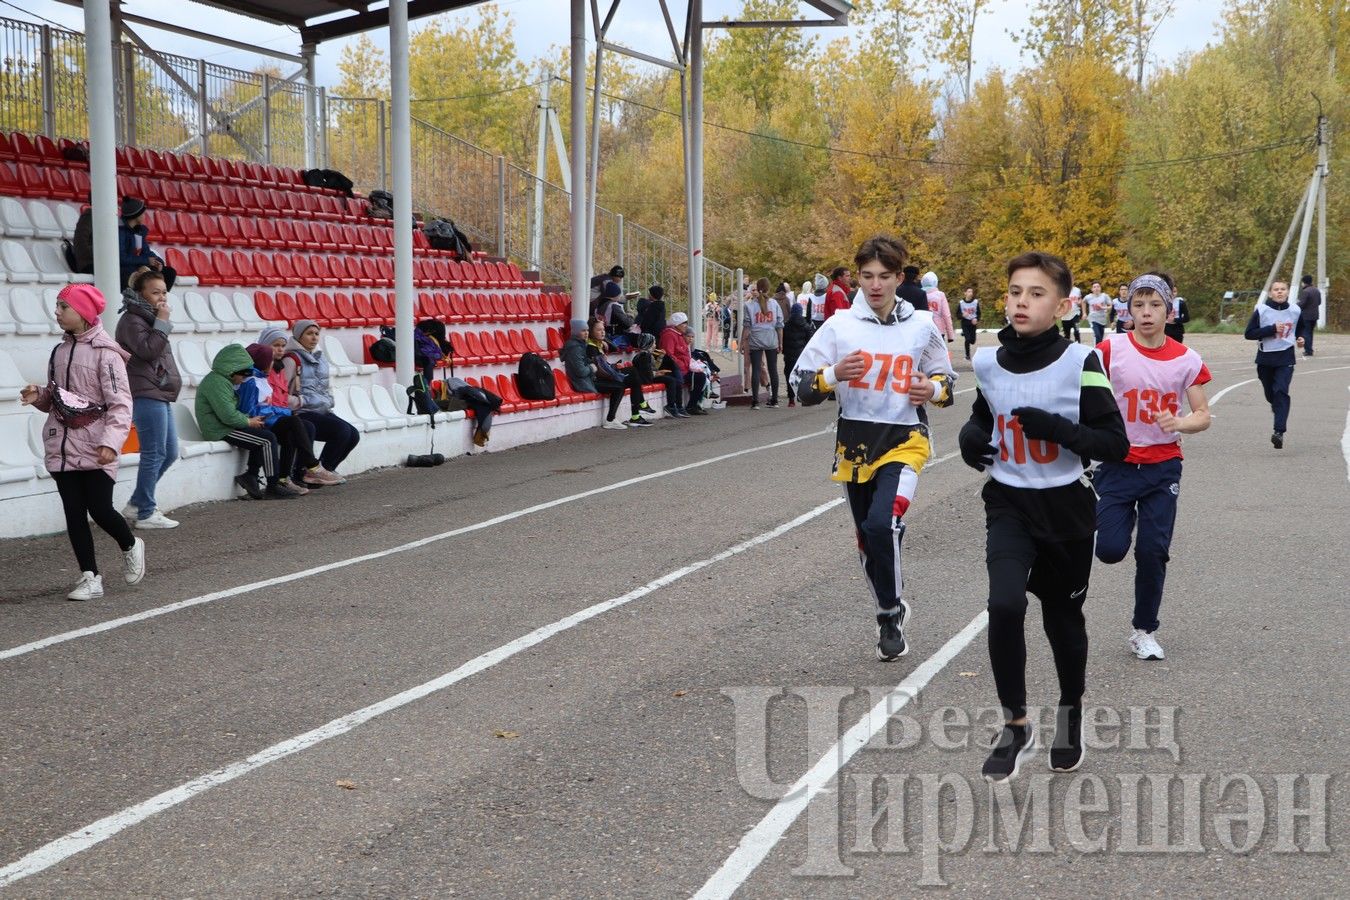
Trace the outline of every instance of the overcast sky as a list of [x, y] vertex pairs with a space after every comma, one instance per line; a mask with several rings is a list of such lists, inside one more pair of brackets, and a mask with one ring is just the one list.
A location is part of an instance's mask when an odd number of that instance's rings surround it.
[[[292, 53], [299, 52], [298, 32], [285, 27], [269, 25], [184, 0], [126, 0], [122, 7], [127, 12]], [[544, 54], [551, 45], [568, 43], [566, 0], [499, 0], [494, 4], [515, 19], [518, 52], [525, 60]], [[1177, 0], [1175, 10], [1159, 33], [1154, 45], [1155, 61], [1168, 62], [1185, 52], [1201, 49], [1215, 38], [1220, 4], [1214, 0]], [[995, 0], [979, 22], [975, 38], [976, 74], [995, 64], [1011, 70], [1020, 66], [1016, 48], [1007, 35], [1025, 28], [1028, 4], [1023, 0]], [[649, 54], [670, 58], [670, 42], [657, 0], [625, 0], [609, 32], [611, 39]], [[255, 55], [167, 33], [138, 28], [153, 47], [191, 57], [203, 57], [224, 65], [250, 70], [262, 60]], [[0, 0], [0, 16], [37, 21], [45, 18], [76, 31], [83, 31], [83, 10], [54, 0]], [[332, 41], [319, 47], [318, 76], [321, 84], [330, 86], [338, 80], [337, 65], [346, 41]], [[716, 19], [736, 13], [740, 0], [704, 0], [705, 19]], [[811, 29], [824, 43], [840, 36], [838, 28]], [[682, 22], [686, 0], [670, 0], [669, 4], [678, 24]], [[370, 36], [387, 49], [387, 33], [375, 30]], [[471, 17], [476, 14], [469, 10], [444, 14], [447, 19]], [[803, 6], [803, 18], [819, 17], [811, 8]], [[600, 1], [602, 12], [608, 3]]]

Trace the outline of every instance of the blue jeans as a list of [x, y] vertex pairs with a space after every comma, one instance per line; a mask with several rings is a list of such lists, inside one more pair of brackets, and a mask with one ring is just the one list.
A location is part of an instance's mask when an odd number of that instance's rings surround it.
[[1093, 482], [1098, 493], [1096, 555], [1104, 563], [1118, 563], [1128, 554], [1137, 522], [1138, 530], [1134, 541], [1136, 566], [1133, 627], [1151, 632], [1159, 627], [1158, 615], [1161, 603], [1178, 502], [1182, 463], [1180, 458], [1152, 464], [1102, 463]]
[[172, 407], [169, 402], [143, 397], [134, 397], [133, 402], [133, 421], [136, 428], [140, 445], [140, 459], [136, 486], [129, 503], [137, 509], [138, 519], [147, 519], [156, 508], [155, 490], [158, 482], [178, 457], [178, 443]]
[[1266, 366], [1257, 364], [1257, 372], [1258, 378], [1262, 386], [1265, 398], [1271, 406], [1273, 414], [1273, 431], [1282, 434], [1287, 430], [1287, 422], [1291, 406], [1290, 391], [1294, 369], [1294, 365], [1280, 366]]
[[1106, 326], [1102, 323], [1094, 322], [1090, 322], [1094, 337], [1094, 344], [1100, 344], [1104, 339]]

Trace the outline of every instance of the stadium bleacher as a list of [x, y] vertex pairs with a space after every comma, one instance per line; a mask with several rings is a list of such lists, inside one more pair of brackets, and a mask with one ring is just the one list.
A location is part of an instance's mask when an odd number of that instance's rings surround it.
[[[298, 169], [121, 146], [117, 152], [119, 195], [144, 198], [151, 246], [179, 273], [173, 296], [173, 349], [185, 383], [175, 412], [184, 459], [161, 487], [160, 499], [166, 510], [182, 503], [232, 496], [237, 452], [220, 443], [203, 441], [193, 419], [192, 399], [216, 352], [227, 343], [249, 344], [265, 324], [312, 319], [324, 329], [323, 348], [332, 363], [337, 412], [365, 433], [348, 466], [352, 471], [396, 463], [409, 452], [421, 452], [429, 436], [427, 418], [405, 414], [405, 389], [394, 382], [393, 367], [376, 364], [367, 351], [382, 325], [394, 325], [393, 232], [389, 219], [367, 217], [364, 198], [306, 185]], [[51, 313], [59, 286], [93, 277], [69, 273], [60, 242], [71, 237], [90, 188], [87, 163], [70, 151], [75, 142], [0, 131], [0, 501], [39, 497], [9, 521], [36, 514], [51, 531], [62, 527], [50, 480], [42, 469], [39, 415], [18, 403], [19, 386], [46, 381], [46, 358], [60, 333]], [[514, 376], [521, 355], [529, 351], [556, 362], [570, 319], [570, 297], [541, 283], [514, 263], [475, 252], [469, 260], [430, 246], [420, 226], [414, 230], [415, 320], [434, 318], [444, 323], [453, 351], [442, 367], [503, 397], [504, 405], [493, 431], [492, 450], [554, 437], [600, 424], [600, 396], [572, 393], [561, 369], [554, 370], [559, 395], [552, 402], [522, 399]], [[468, 428], [462, 428], [449, 442], [438, 433], [437, 448], [451, 455], [472, 450]], [[138, 456], [124, 453], [118, 481], [119, 500], [132, 489]], [[21, 533], [35, 533], [31, 526], [0, 526], [0, 538]], [[440, 420], [459, 420], [462, 412], [439, 416]]]

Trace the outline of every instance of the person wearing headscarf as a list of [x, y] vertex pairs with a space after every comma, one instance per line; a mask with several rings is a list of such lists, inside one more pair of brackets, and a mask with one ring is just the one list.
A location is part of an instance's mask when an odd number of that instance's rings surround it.
[[955, 339], [955, 335], [949, 303], [945, 293], [938, 288], [938, 277], [932, 270], [922, 276], [920, 286], [924, 291], [928, 309], [932, 315], [935, 323], [947, 342], [951, 344]]

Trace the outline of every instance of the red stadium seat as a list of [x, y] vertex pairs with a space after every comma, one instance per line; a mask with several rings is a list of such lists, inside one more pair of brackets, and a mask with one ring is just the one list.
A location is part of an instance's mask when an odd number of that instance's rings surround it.
[[164, 258], [167, 265], [175, 269], [178, 275], [184, 275], [200, 277], [194, 269], [190, 258], [177, 248], [170, 247], [166, 249]]
[[270, 222], [266, 219], [258, 219], [251, 216], [239, 217], [239, 224], [242, 242], [249, 247], [258, 248], [265, 248], [269, 246], [268, 240], [262, 236], [260, 225], [265, 222]]
[[182, 158], [177, 154], [165, 150], [161, 155], [161, 159], [164, 167], [163, 174], [170, 178], [177, 180], [185, 179], [187, 175]]
[[326, 327], [332, 328], [339, 327], [346, 327], [351, 324], [347, 318], [342, 315], [333, 297], [327, 292], [319, 292], [315, 299], [318, 313], [323, 318], [315, 319]]
[[223, 215], [217, 218], [222, 239], [226, 246], [245, 246], [246, 242], [243, 237], [237, 216]]
[[282, 291], [275, 294], [276, 306], [282, 318], [289, 322], [294, 322], [307, 316], [302, 315], [298, 303], [290, 293]]
[[392, 292], [373, 292], [371, 296], [379, 324], [394, 325], [394, 298]]
[[263, 291], [255, 291], [254, 296], [255, 308], [261, 318], [267, 321], [279, 321], [285, 318], [278, 308], [276, 300], [271, 293]]
[[524, 343], [523, 333], [517, 330], [513, 330], [506, 333], [506, 337], [509, 343], [509, 347], [518, 360], [521, 355], [531, 351]]
[[344, 270], [343, 280], [343, 284], [349, 286], [356, 286], [365, 285], [366, 281], [362, 269], [360, 259], [354, 256], [345, 256], [340, 260]]
[[278, 278], [275, 269], [272, 254], [267, 252], [253, 252], [252, 259], [254, 270], [261, 285], [278, 285]]
[[[216, 272], [211, 258], [202, 250], [194, 248], [188, 251], [188, 265], [187, 270], [188, 274], [196, 276], [201, 284], [220, 284], [219, 276]], [[185, 271], [174, 266], [179, 273]], [[171, 261], [166, 259], [166, 263], [173, 265]]]
[[309, 221], [298, 221], [293, 224], [296, 240], [299, 241], [302, 249], [310, 249], [315, 243], [312, 225]]
[[125, 149], [126, 170], [135, 175], [148, 175], [152, 171], [146, 161], [144, 154], [141, 149], [133, 146], [127, 146]]
[[239, 188], [232, 184], [226, 184], [219, 187], [221, 201], [224, 208], [224, 212], [231, 214], [236, 214], [243, 208], [242, 199], [239, 192]]
[[186, 239], [179, 222], [179, 214], [170, 210], [147, 211], [145, 222], [147, 229], [155, 239], [167, 243], [187, 243]]
[[293, 255], [287, 252], [274, 254], [273, 263], [276, 270], [277, 283], [282, 286], [294, 287], [299, 283], [294, 270]]
[[54, 199], [67, 200], [78, 200], [82, 199], [75, 190], [70, 173], [61, 168], [48, 168], [49, 196]]
[[219, 217], [211, 214], [203, 213], [197, 217], [199, 230], [202, 238], [200, 242], [211, 247], [219, 247], [224, 245], [224, 238]]
[[184, 171], [188, 180], [198, 184], [206, 182], [209, 178], [206, 172], [202, 159], [195, 155], [188, 154], [180, 157], [183, 164]]
[[224, 250], [213, 250], [210, 256], [211, 264], [215, 271], [217, 280], [215, 284], [234, 285], [241, 284], [241, 274], [236, 269], [229, 255]]
[[549, 405], [548, 401], [540, 400], [536, 401], [524, 399], [520, 394], [514, 382], [514, 375], [496, 375], [497, 394], [504, 399], [503, 411], [507, 412], [521, 410], [530, 410], [539, 409]]
[[379, 324], [380, 319], [375, 303], [371, 297], [364, 292], [354, 294], [353, 303], [364, 326], [370, 326]]
[[313, 319], [318, 321], [320, 317], [320, 310], [316, 299], [314, 295], [307, 291], [298, 291], [295, 295], [295, 303], [301, 318]]
[[300, 249], [302, 245], [295, 232], [293, 222], [286, 219], [277, 221], [276, 226], [278, 237], [286, 248], [291, 249]]
[[22, 161], [18, 166], [19, 184], [19, 189], [22, 196], [37, 198], [46, 198], [50, 193], [50, 188], [46, 173], [46, 168]]
[[554, 352], [560, 351], [565, 340], [562, 335], [559, 329], [550, 327], [546, 330], [547, 349]]
[[205, 211], [220, 213], [228, 212], [229, 208], [222, 199], [219, 185], [209, 183], [200, 185], [201, 197]]
[[264, 216], [257, 220], [257, 227], [264, 246], [273, 249], [280, 249], [285, 247], [285, 242], [279, 233], [277, 220]]
[[484, 348], [480, 334], [473, 332], [466, 332], [461, 335], [465, 350], [463, 355], [469, 364], [485, 364], [493, 361], [495, 354], [488, 353]]
[[338, 292], [333, 295], [334, 310], [337, 316], [345, 320], [351, 326], [365, 326], [367, 323], [364, 316], [357, 310], [351, 295], [346, 292]]

